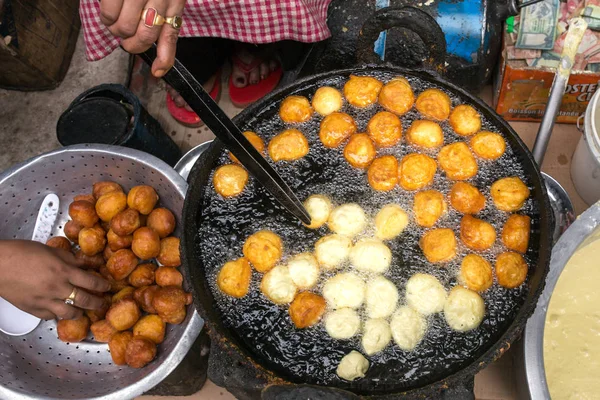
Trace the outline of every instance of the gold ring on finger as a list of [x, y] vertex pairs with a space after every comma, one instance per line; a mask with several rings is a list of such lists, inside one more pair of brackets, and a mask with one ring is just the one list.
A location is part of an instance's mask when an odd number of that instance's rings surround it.
[[159, 12], [154, 8], [151, 7], [144, 10], [141, 18], [145, 26], [151, 28], [155, 26], [162, 26], [165, 22], [165, 18], [157, 13]]
[[177, 30], [181, 29], [183, 22], [183, 20], [181, 16], [176, 16], [178, 15], [171, 17], [166, 17], [165, 19], [165, 23], [172, 26], [173, 28]]
[[74, 287], [71, 293], [64, 301], [65, 304], [72, 306], [74, 305], [76, 295], [78, 290], [77, 287]]

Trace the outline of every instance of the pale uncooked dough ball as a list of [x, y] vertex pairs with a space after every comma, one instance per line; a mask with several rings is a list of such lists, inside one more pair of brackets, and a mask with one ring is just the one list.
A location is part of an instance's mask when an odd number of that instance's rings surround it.
[[333, 208], [332, 202], [326, 196], [320, 195], [311, 195], [303, 203], [306, 210], [311, 218], [311, 224], [306, 226], [312, 229], [316, 229], [320, 227], [326, 223], [328, 219]]
[[427, 274], [417, 273], [408, 280], [406, 286], [406, 298], [407, 304], [420, 313], [424, 315], [428, 315], [442, 311], [447, 297], [446, 290], [436, 277]]
[[358, 204], [352, 203], [348, 203], [340, 206], [334, 209], [329, 216], [328, 225], [330, 229], [336, 233], [350, 237], [352, 237], [362, 232], [366, 228], [367, 218], [365, 212]]
[[394, 283], [382, 276], [377, 276], [367, 283], [365, 300], [366, 306], [366, 312], [369, 318], [386, 318], [392, 314], [396, 309], [399, 296], [398, 291]]
[[390, 267], [392, 259], [392, 251], [381, 241], [374, 238], [363, 238], [355, 244], [350, 253], [350, 259], [352, 266], [361, 271], [376, 273], [384, 273]]
[[344, 356], [341, 361], [336, 371], [337, 375], [341, 378], [350, 381], [360, 378], [364, 377], [369, 367], [369, 363], [367, 359], [358, 352], [354, 350]]
[[397, 204], [388, 204], [381, 209], [377, 214], [375, 218], [376, 233], [376, 237], [382, 240], [389, 240], [394, 238], [401, 234], [408, 224], [409, 220], [408, 214]]
[[444, 316], [449, 326], [454, 330], [461, 332], [468, 331], [477, 328], [482, 321], [485, 314], [485, 305], [483, 299], [476, 292], [457, 286], [451, 290], [444, 307]]
[[326, 236], [317, 241], [315, 245], [315, 255], [320, 266], [329, 270], [338, 268], [342, 263], [348, 259], [352, 246], [352, 242], [348, 237], [340, 235], [335, 234]]
[[401, 306], [396, 312], [391, 319], [390, 326], [392, 332], [392, 336], [396, 344], [403, 350], [409, 351], [414, 349], [422, 340], [426, 331], [426, 322], [423, 316], [418, 313], [410, 307], [406, 306]]
[[353, 273], [341, 273], [326, 281], [323, 287], [322, 293], [329, 306], [334, 309], [347, 307], [352, 308], [357, 308], [361, 306], [364, 300], [366, 288], [365, 282], [357, 275]]
[[312, 100], [312, 105], [315, 111], [320, 114], [324, 116], [328, 115], [341, 109], [343, 105], [343, 101], [342, 94], [336, 89], [332, 87], [320, 87], [315, 93]]
[[360, 328], [361, 321], [357, 312], [350, 308], [342, 308], [328, 313], [325, 317], [324, 322], [326, 330], [331, 337], [335, 339], [348, 339], [356, 335]]
[[272, 301], [277, 304], [286, 304], [292, 302], [297, 292], [297, 287], [291, 278], [288, 267], [280, 265], [275, 267], [265, 274], [261, 282], [261, 291]]
[[372, 355], [381, 351], [387, 346], [391, 339], [391, 330], [388, 322], [384, 319], [370, 319], [365, 322], [363, 329], [362, 344], [364, 350], [367, 355]]
[[316, 283], [320, 274], [320, 268], [317, 260], [311, 253], [301, 253], [291, 258], [288, 262], [287, 266], [292, 280], [299, 289], [311, 289]]

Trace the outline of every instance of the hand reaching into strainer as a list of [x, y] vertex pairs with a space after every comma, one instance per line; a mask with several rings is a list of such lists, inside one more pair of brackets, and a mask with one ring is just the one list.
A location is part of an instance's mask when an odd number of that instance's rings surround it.
[[[83, 260], [78, 259], [71, 253], [62, 249], [52, 248], [37, 242], [21, 240], [6, 240], [0, 242], [0, 296], [22, 310], [46, 320], [57, 318], [62, 319], [74, 319], [80, 317], [85, 309], [93, 310], [102, 308], [105, 300], [89, 292], [107, 292], [110, 288], [109, 281], [80, 269], [84, 264]], [[73, 305], [69, 305], [67, 301], [72, 296]]]

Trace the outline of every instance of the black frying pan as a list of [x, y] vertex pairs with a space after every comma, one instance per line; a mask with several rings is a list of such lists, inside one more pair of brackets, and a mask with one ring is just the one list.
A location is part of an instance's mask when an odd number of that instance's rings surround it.
[[[485, 128], [503, 134], [509, 149], [496, 165], [482, 166], [473, 183], [484, 191], [498, 178], [518, 174], [531, 189], [531, 196], [523, 211], [533, 219], [530, 248], [526, 256], [530, 266], [527, 282], [521, 289], [509, 291], [496, 287], [484, 296], [488, 310], [481, 326], [473, 332], [461, 334], [445, 331], [442, 315], [433, 317], [429, 333], [414, 353], [405, 353], [390, 345], [383, 353], [370, 358], [371, 366], [365, 378], [348, 383], [336, 377], [335, 368], [342, 356], [352, 349], [361, 349], [357, 341], [337, 341], [330, 339], [320, 327], [303, 330], [296, 330], [287, 316], [287, 308], [274, 306], [261, 295], [258, 287], [259, 275], [254, 276], [250, 294], [240, 301], [222, 296], [214, 284], [216, 272], [225, 261], [241, 256], [241, 247], [246, 237], [260, 228], [272, 229], [282, 236], [288, 252], [294, 253], [311, 249], [315, 241], [327, 231], [312, 231], [289, 219], [264, 189], [252, 181], [240, 198], [224, 200], [215, 195], [210, 179], [213, 168], [227, 161], [227, 152], [217, 140], [194, 166], [189, 179], [190, 185], [184, 207], [184, 233], [182, 243], [182, 258], [192, 277], [196, 305], [214, 342], [231, 354], [265, 383], [292, 383], [335, 387], [363, 395], [382, 395], [396, 393], [429, 395], [470, 381], [476, 372], [503, 354], [518, 336], [532, 312], [543, 287], [550, 257], [552, 225], [549, 202], [540, 173], [529, 151], [510, 126], [483, 102], [461, 89], [427, 73], [410, 71], [400, 68], [372, 66], [335, 71], [303, 79], [270, 95], [242, 112], [234, 121], [241, 129], [258, 131], [267, 141], [285, 127], [278, 116], [278, 104], [291, 93], [310, 97], [321, 86], [341, 86], [350, 74], [375, 76], [384, 81], [399, 75], [407, 77], [417, 94], [429, 87], [438, 87], [450, 94], [454, 102], [471, 104], [481, 113]], [[385, 203], [403, 201], [399, 188], [387, 195], [376, 194], [369, 188], [364, 174], [349, 167], [338, 150], [323, 150], [318, 139], [319, 116], [300, 127], [310, 141], [311, 151], [305, 159], [292, 164], [279, 163], [274, 166], [301, 198], [316, 193], [330, 194], [337, 203], [356, 202], [376, 208]], [[447, 288], [456, 284], [451, 275], [429, 270], [416, 243], [424, 231], [415, 229], [405, 233], [391, 245], [396, 273], [391, 277], [400, 288], [412, 274], [423, 270], [438, 275]], [[361, 131], [376, 110], [358, 110], [348, 107], [345, 111], [353, 115]], [[483, 216], [490, 221], [506, 219], [489, 205]], [[441, 226], [457, 228], [456, 216], [451, 212]], [[412, 111], [402, 118], [405, 130], [418, 115]], [[458, 139], [443, 123], [448, 143]], [[446, 191], [448, 182], [441, 178], [434, 188]]]

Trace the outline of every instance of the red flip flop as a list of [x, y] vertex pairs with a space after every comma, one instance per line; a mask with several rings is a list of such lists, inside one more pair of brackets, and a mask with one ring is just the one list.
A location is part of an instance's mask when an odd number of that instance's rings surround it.
[[[283, 71], [280, 65], [275, 70], [270, 73], [265, 79], [261, 80], [256, 84], [249, 84], [245, 87], [239, 88], [233, 85], [233, 77], [230, 75], [229, 84], [229, 95], [232, 102], [235, 106], [242, 108], [262, 98], [276, 88], [282, 76]], [[254, 69], [259, 66], [262, 60], [257, 57], [252, 63], [248, 64], [244, 63], [238, 56], [233, 55], [231, 59], [234, 64], [247, 75]]]
[[[184, 107], [178, 107], [167, 90], [167, 96], [166, 101], [168, 110], [174, 119], [185, 126], [192, 127], [200, 127], [203, 123], [196, 113], [188, 110]], [[219, 70], [216, 75], [215, 82], [213, 87], [209, 94], [216, 102], [221, 92], [221, 71]]]

